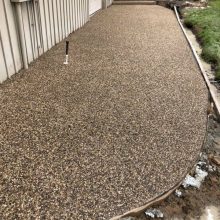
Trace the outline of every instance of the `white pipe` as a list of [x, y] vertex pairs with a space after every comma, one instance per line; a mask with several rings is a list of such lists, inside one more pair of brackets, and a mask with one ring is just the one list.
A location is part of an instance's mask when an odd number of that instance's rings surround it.
[[22, 17], [21, 4], [20, 2], [17, 2], [15, 5], [17, 16], [18, 29], [19, 33], [20, 40], [22, 53], [22, 57], [23, 61], [24, 69], [28, 69], [28, 66], [27, 55], [25, 41], [23, 25]]

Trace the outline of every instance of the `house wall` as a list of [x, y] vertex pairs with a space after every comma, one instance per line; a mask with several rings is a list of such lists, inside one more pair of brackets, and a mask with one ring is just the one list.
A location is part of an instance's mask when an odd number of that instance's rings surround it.
[[27, 62], [30, 63], [53, 46], [64, 39], [71, 33], [84, 25], [89, 19], [89, 0], [31, 0], [20, 3], [13, 3], [9, 0], [0, 0], [0, 78], [0, 83], [9, 78], [23, 68], [24, 65], [21, 47], [21, 39], [19, 34], [17, 20], [18, 20], [16, 7], [15, 4], [21, 4], [22, 24], [23, 28], [22, 33], [24, 37], [25, 44], [25, 49], [27, 56]]
[[105, 0], [106, 2], [106, 6], [109, 7], [113, 2], [113, 0]]

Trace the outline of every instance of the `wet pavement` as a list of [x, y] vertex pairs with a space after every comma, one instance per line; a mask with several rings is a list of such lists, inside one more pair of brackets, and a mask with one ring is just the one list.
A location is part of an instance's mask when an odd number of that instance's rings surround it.
[[60, 43], [33, 63], [27, 71], [23, 71], [0, 86], [0, 185], [0, 219], [6, 219], [100, 219], [107, 219], [143, 205], [153, 198], [167, 191], [183, 178], [198, 156], [204, 139], [206, 126], [207, 89], [188, 45], [172, 11], [159, 6], [113, 6], [92, 17], [90, 22], [69, 37], [70, 43], [69, 65], [63, 65], [65, 42]]

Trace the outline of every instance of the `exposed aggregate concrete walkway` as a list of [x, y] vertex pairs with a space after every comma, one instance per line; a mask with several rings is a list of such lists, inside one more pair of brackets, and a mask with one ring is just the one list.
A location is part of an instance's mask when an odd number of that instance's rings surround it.
[[108, 219], [145, 204], [148, 200], [166, 191], [181, 179], [197, 158], [205, 136], [206, 116], [207, 90], [195, 61], [172, 11], [158, 6], [113, 6], [93, 16], [89, 23], [70, 37], [70, 63], [67, 67], [62, 64], [64, 60], [64, 43], [59, 44], [31, 65], [31, 67], [0, 86], [0, 210], [0, 219], [101, 219]]

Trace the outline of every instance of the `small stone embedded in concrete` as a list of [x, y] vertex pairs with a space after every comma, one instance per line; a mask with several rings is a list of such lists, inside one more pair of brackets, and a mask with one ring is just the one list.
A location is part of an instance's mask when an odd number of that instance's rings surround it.
[[196, 168], [195, 173], [195, 177], [192, 176], [188, 174], [187, 175], [184, 180], [182, 184], [184, 188], [186, 188], [190, 186], [198, 188], [200, 188], [201, 185], [205, 178], [208, 174], [207, 172], [202, 170], [200, 166], [197, 165]]
[[181, 191], [177, 189], [176, 191], [175, 189], [175, 195], [178, 197], [182, 197], [182, 192]]
[[206, 171], [208, 171], [208, 167], [207, 160], [208, 158], [206, 154], [203, 154], [200, 161], [197, 163], [197, 167], [201, 170]]
[[199, 188], [199, 184], [196, 180], [195, 178], [190, 175], [187, 174], [187, 175], [184, 180], [182, 184], [184, 188], [186, 188], [190, 186], [196, 187]]
[[164, 216], [162, 212], [160, 210], [156, 209], [147, 209], [149, 210], [145, 211], [145, 215], [152, 218], [163, 218]]

